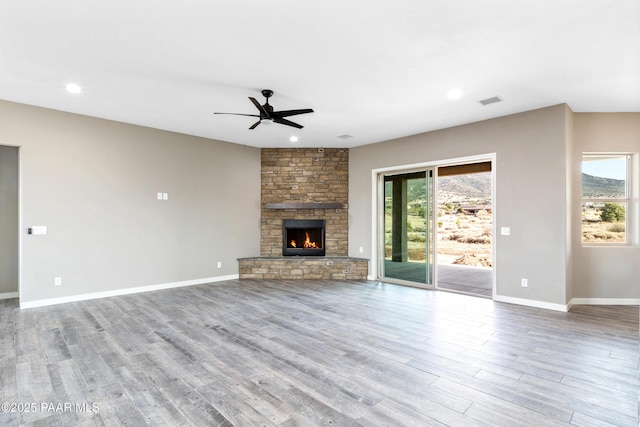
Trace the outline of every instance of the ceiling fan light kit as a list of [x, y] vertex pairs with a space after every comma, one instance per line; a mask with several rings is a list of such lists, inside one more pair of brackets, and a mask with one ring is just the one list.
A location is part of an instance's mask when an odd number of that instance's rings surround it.
[[302, 129], [302, 125], [286, 119], [285, 117], [315, 112], [311, 109], [300, 109], [290, 110], [274, 111], [274, 107], [269, 104], [269, 99], [274, 93], [272, 90], [264, 89], [261, 94], [267, 99], [264, 105], [262, 105], [253, 97], [249, 97], [249, 99], [259, 111], [259, 114], [226, 113], [218, 112], [213, 114], [224, 114], [257, 117], [258, 121], [253, 124], [249, 129], [250, 130], [254, 129], [261, 124], [269, 125], [276, 123]]

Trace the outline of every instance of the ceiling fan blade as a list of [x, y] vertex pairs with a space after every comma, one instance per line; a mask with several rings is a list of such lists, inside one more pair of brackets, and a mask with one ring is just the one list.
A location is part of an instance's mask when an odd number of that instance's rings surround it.
[[214, 113], [214, 114], [218, 114], [233, 115], [245, 116], [256, 117], [260, 117], [259, 115], [251, 114], [233, 113], [215, 112]]
[[282, 117], [286, 117], [290, 116], [303, 114], [315, 112], [314, 111], [313, 109], [295, 109], [297, 110], [292, 110], [274, 111], [272, 115], [273, 115], [274, 118]]
[[296, 123], [280, 117], [275, 117], [274, 120], [275, 123], [277, 123], [294, 127], [300, 129], [304, 128], [303, 127], [303, 126]]
[[254, 114], [232, 113], [217, 112], [213, 114], [224, 114], [244, 116], [257, 117], [259, 120], [252, 125], [249, 129], [250, 130], [254, 129], [261, 124], [262, 120], [266, 120], [280, 124], [293, 127], [301, 130], [304, 126], [286, 119], [284, 117], [293, 116], [315, 112], [313, 109], [300, 109], [290, 110], [274, 111], [274, 107], [269, 104], [269, 98], [273, 95], [273, 91], [269, 90], [263, 90], [262, 93], [266, 97], [266, 102], [263, 106], [253, 97], [248, 97], [249, 99], [259, 111], [259, 115]]
[[255, 98], [251, 97], [248, 98], [252, 101], [251, 102], [257, 107], [261, 114], [260, 118], [261, 117], [270, 117], [269, 113], [265, 110], [265, 109]]

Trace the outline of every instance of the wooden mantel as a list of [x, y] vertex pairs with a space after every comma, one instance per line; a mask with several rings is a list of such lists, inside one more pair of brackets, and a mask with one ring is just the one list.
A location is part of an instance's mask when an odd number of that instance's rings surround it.
[[341, 203], [327, 202], [324, 203], [320, 202], [317, 203], [312, 202], [305, 203], [266, 203], [264, 208], [271, 209], [347, 209], [349, 205]]

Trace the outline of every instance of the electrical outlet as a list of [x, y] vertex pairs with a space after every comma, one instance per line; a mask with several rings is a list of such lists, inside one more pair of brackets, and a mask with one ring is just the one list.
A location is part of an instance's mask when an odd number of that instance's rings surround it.
[[60, 277], [55, 277], [54, 280], [54, 286], [61, 286], [62, 284], [62, 278]]
[[222, 263], [223, 262], [219, 261], [217, 263], [217, 268], [221, 268], [222, 267]]
[[521, 281], [521, 286], [524, 287], [528, 287], [528, 279], [524, 278], [522, 278]]

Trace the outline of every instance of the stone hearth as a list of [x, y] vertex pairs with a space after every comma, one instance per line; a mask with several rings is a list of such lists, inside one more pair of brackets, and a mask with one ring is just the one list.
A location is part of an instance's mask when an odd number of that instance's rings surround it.
[[296, 257], [260, 257], [239, 259], [240, 267], [240, 278], [267, 279], [315, 279], [338, 280], [363, 280], [367, 278], [368, 270], [368, 259], [345, 257]]

